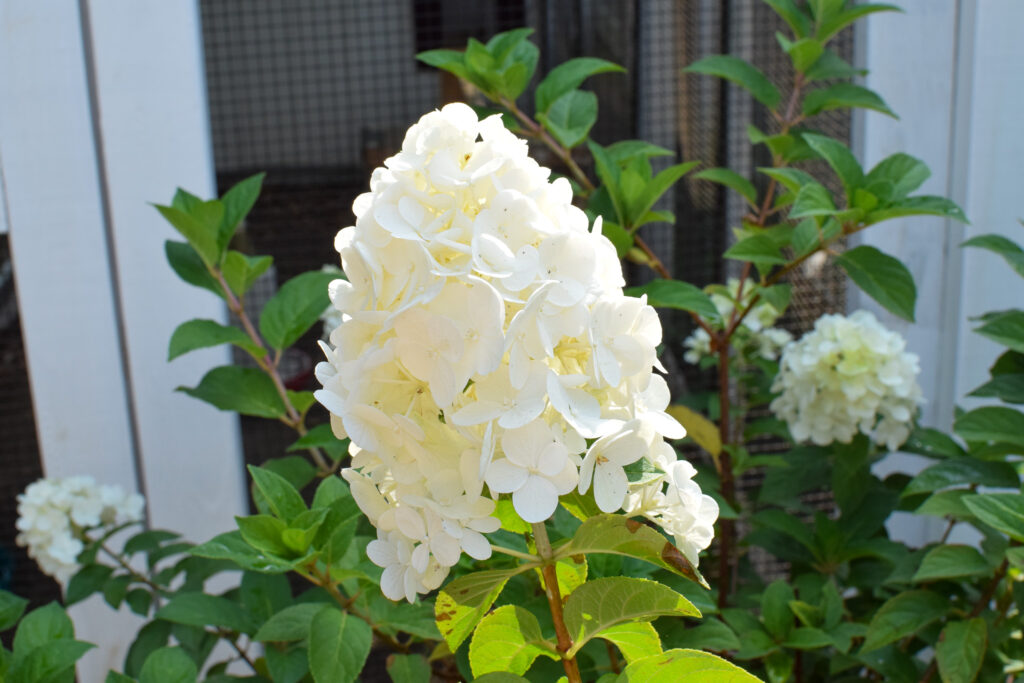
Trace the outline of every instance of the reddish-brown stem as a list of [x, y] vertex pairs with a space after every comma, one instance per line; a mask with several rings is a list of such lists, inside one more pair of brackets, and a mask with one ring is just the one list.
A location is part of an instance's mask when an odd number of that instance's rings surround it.
[[610, 665], [612, 672], [617, 674], [621, 673], [621, 667], [616, 650], [615, 646], [613, 646], [611, 642], [606, 640], [605, 643]]
[[[287, 419], [282, 418], [282, 422], [293, 428], [301, 437], [307, 433], [303, 418], [293, 405], [288, 395], [278, 368], [281, 353], [279, 349], [273, 361], [268, 363], [265, 356], [252, 355], [259, 367], [271, 380], [285, 408]], [[266, 352], [267, 348], [252, 322], [243, 304], [234, 294], [219, 268], [210, 268], [210, 273], [214, 276], [221, 288], [229, 309], [240, 321], [245, 332], [256, 346]], [[318, 469], [324, 474], [332, 473], [332, 467], [318, 448], [310, 448], [309, 451]]]
[[[726, 447], [731, 441], [729, 361], [730, 348], [727, 340], [720, 340], [717, 351], [719, 360], [719, 424], [720, 440], [723, 448], [715, 462], [721, 482], [721, 495], [730, 506], [735, 504], [735, 483], [731, 455]], [[720, 609], [726, 606], [732, 591], [732, 571], [735, 540], [735, 527], [732, 519], [721, 519], [719, 529], [718, 580], [719, 584], [718, 605]]]
[[553, 552], [544, 523], [534, 523], [531, 527], [538, 554], [545, 562], [541, 570], [545, 592], [554, 624], [557, 640], [557, 648], [562, 657], [563, 668], [570, 683], [583, 683], [576, 658], [568, 654], [574, 644], [565, 624], [562, 603], [553, 556]]

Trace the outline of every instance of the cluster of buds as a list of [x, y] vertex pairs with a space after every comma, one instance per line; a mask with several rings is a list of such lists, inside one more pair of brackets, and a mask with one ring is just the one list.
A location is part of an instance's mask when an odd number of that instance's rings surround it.
[[[491, 556], [486, 534], [499, 529], [495, 500], [509, 494], [516, 513], [528, 523], [541, 523], [553, 514], [561, 497], [574, 490], [591, 494], [602, 511], [628, 510], [663, 522], [691, 558], [710, 543], [713, 500], [702, 494], [664, 439], [684, 437], [684, 428], [665, 412], [670, 396], [654, 349], [661, 339], [660, 319], [644, 299], [624, 297], [622, 271], [614, 247], [572, 202], [572, 186], [529, 158], [526, 143], [508, 131], [497, 115], [482, 120], [465, 104], [451, 104], [424, 117], [407, 132], [401, 151], [372, 173], [370, 191], [355, 200], [356, 225], [340, 231], [335, 242], [347, 279], [333, 282], [329, 294], [342, 319], [323, 347], [327, 357], [315, 370], [323, 387], [315, 396], [331, 413], [335, 434], [351, 439], [352, 464], [343, 473], [358, 504], [379, 532], [366, 551], [383, 568], [382, 589], [389, 598], [410, 600], [439, 586], [463, 552], [478, 560]], [[638, 480], [626, 472], [646, 458], [648, 474]]]

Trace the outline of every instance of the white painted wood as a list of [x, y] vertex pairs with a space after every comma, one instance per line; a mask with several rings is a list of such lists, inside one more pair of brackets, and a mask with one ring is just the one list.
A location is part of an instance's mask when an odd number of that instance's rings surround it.
[[[1017, 220], [1024, 217], [1024, 195], [1021, 190], [1024, 164], [1024, 135], [1019, 114], [1024, 106], [1024, 45], [1020, 39], [1024, 18], [1024, 4], [1016, 0], [984, 0], [976, 3], [973, 30], [974, 47], [972, 77], [965, 85], [962, 97], [971, 105], [969, 120], [963, 121], [962, 194], [963, 207], [973, 224], [966, 229], [967, 236], [988, 233], [999, 233], [1024, 244], [1024, 231]], [[962, 249], [961, 311], [963, 319], [988, 311], [1021, 307], [1024, 300], [1024, 283], [998, 256], [976, 249]], [[955, 395], [960, 398], [984, 381], [990, 364], [1004, 349], [972, 332], [972, 325], [965, 322], [959, 328], [959, 345], [954, 366], [956, 370]]]
[[[0, 150], [16, 282], [40, 448], [47, 476], [90, 473], [98, 480], [135, 490], [136, 479], [114, 297], [112, 291], [78, 11], [75, 3], [10, 0], [0, 4]], [[98, 599], [71, 608], [79, 636], [101, 646], [86, 655], [79, 669], [83, 682], [102, 681], [109, 666], [119, 666], [134, 628]]]
[[[882, 13], [868, 16], [858, 37], [858, 50], [863, 56], [862, 65], [870, 71], [864, 84], [879, 93], [900, 116], [899, 121], [878, 113], [858, 110], [855, 143], [859, 157], [866, 169], [893, 153], [904, 152], [923, 160], [932, 169], [932, 177], [916, 192], [947, 196], [951, 161], [950, 145], [957, 36], [957, 7], [955, 1], [907, 0], [901, 3], [906, 13]], [[914, 275], [918, 291], [915, 323], [908, 323], [889, 313], [855, 287], [850, 288], [850, 309], [865, 308], [873, 311], [885, 325], [905, 336], [909, 349], [921, 358], [921, 384], [928, 401], [923, 413], [923, 423], [944, 428], [951, 424], [952, 402], [939, 392], [949, 369], [941, 366], [956, 338], [946, 329], [951, 302], [941, 295], [951, 258], [956, 259], [962, 230], [941, 217], [916, 217], [889, 221], [864, 231], [859, 243], [872, 245], [903, 260]]]
[[[866, 170], [893, 153], [904, 152], [923, 160], [932, 169], [932, 177], [916, 192], [948, 196], [954, 159], [951, 144], [955, 123], [953, 104], [956, 96], [960, 36], [957, 1], [906, 0], [901, 4], [906, 13], [881, 13], [868, 16], [860, 26], [857, 38], [858, 64], [869, 70], [864, 84], [881, 95], [901, 118], [896, 120], [879, 113], [857, 110], [854, 120], [854, 149]], [[949, 280], [958, 269], [957, 245], [962, 241], [962, 227], [941, 217], [916, 217], [890, 221], [862, 232], [856, 243], [872, 245], [903, 260], [913, 274], [918, 290], [915, 323], [908, 323], [887, 312], [853, 285], [849, 288], [848, 309], [865, 308], [874, 312], [885, 325], [903, 334], [909, 349], [921, 359], [920, 383], [928, 402], [922, 410], [922, 424], [945, 429], [952, 425], [953, 395], [953, 370], [947, 361], [955, 354], [959, 309], [956, 288]], [[919, 546], [942, 534], [941, 520], [897, 512], [887, 524], [892, 537]], [[879, 477], [894, 471], [917, 472], [929, 463], [910, 455], [895, 454], [875, 468]]]
[[234, 526], [233, 515], [245, 511], [245, 489], [237, 418], [173, 390], [180, 385], [195, 385], [209, 367], [230, 361], [226, 347], [190, 354], [167, 364], [167, 341], [177, 325], [191, 318], [225, 319], [224, 304], [207, 292], [182, 283], [165, 262], [163, 243], [167, 238], [180, 238], [148, 203], [168, 203], [177, 185], [206, 198], [215, 194], [197, 3], [154, 0], [92, 0], [88, 4], [103, 165], [106, 174], [115, 262], [127, 342], [129, 377], [139, 435], [140, 458], [152, 524], [172, 528], [197, 541]]

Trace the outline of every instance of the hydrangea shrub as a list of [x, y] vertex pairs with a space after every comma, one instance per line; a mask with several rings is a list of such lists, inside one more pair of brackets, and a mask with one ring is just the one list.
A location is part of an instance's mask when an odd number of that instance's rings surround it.
[[[892, 8], [833, 0], [765, 0], [788, 28], [778, 39], [794, 70], [783, 88], [735, 56], [710, 56], [688, 67], [686, 78], [723, 77], [766, 108], [771, 129], [747, 131], [771, 161], [749, 179], [725, 168], [701, 168], [690, 180], [717, 183], [750, 204], [726, 256], [741, 275], [703, 289], [673, 277], [637, 230], [675, 222], [655, 205], [697, 162], [671, 164], [655, 173], [650, 160], [672, 153], [640, 140], [590, 140], [599, 104], [584, 82], [622, 69], [602, 59], [572, 59], [537, 80], [531, 111], [524, 96], [539, 60], [526, 28], [418, 57], [471, 85], [467, 92], [501, 110], [502, 116], [453, 103], [413, 123], [400, 151], [375, 172], [334, 245], [344, 270], [306, 273], [285, 282], [256, 318], [246, 294], [272, 260], [233, 249], [231, 238], [258, 197], [263, 176], [246, 179], [217, 199], [203, 200], [181, 189], [160, 211], [186, 241], [168, 241], [165, 256], [181, 279], [221, 297], [240, 325], [187, 320], [171, 336], [169, 358], [227, 342], [250, 354], [250, 365], [217, 367], [184, 391], [221, 409], [280, 422], [296, 434], [287, 454], [250, 469], [256, 514], [237, 518], [237, 527], [196, 547], [168, 531], [136, 529], [141, 501], [79, 480], [34, 483], [22, 500], [21, 538], [65, 586], [68, 605], [96, 593], [147, 618], [120, 669], [107, 682], [210, 681], [341, 682], [383, 675], [404, 683], [436, 680], [648, 682], [1009, 681], [1024, 670], [1019, 579], [1024, 566], [1020, 467], [1024, 364], [1024, 311], [999, 311], [979, 318], [977, 332], [1007, 348], [972, 395], [992, 403], [956, 412], [952, 435], [916, 424], [922, 398], [913, 350], [869, 312], [827, 315], [797, 340], [781, 323], [793, 291], [786, 276], [806, 262], [833, 259], [881, 308], [912, 321], [917, 293], [907, 267], [872, 246], [849, 246], [846, 238], [883, 221], [913, 214], [965, 219], [952, 201], [914, 193], [929, 175], [924, 163], [900, 152], [865, 170], [846, 146], [813, 130], [819, 112], [856, 107], [891, 114], [882, 97], [851, 81], [859, 72], [828, 47], [835, 35], [863, 15]], [[24, 681], [65, 679], [84, 650], [55, 604], [22, 616], [24, 602], [0, 591], [0, 630], [21, 622], [11, 650], [0, 646], [0, 680]], [[323, 316], [328, 319], [316, 392], [287, 389], [279, 360]], [[670, 396], [661, 359], [667, 350], [717, 375], [715, 393]], [[885, 524], [898, 512], [932, 516], [945, 521], [943, 537], [921, 549], [891, 538]], [[967, 243], [993, 252], [1024, 274], [1024, 248], [1003, 236], [983, 235]], [[878, 477], [876, 465], [898, 448], [925, 458], [924, 470]], [[683, 310], [693, 323], [686, 341], [663, 339], [657, 308]], [[787, 568], [786, 578], [770, 581], [750, 570], [755, 551]], [[658, 279], [624, 289], [622, 261], [649, 268]], [[741, 496], [736, 480], [754, 468], [765, 474], [756, 492]], [[545, 146], [558, 162], [554, 173], [532, 160], [529, 144]], [[980, 544], [953, 542], [965, 526], [982, 535]], [[824, 490], [835, 503], [827, 512], [809, 503]], [[696, 566], [713, 541], [712, 561]]]

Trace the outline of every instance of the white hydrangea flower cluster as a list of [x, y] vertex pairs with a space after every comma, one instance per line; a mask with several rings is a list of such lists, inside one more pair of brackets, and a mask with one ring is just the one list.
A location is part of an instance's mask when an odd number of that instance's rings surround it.
[[[775, 360], [784, 346], [792, 340], [792, 335], [784, 329], [773, 327], [780, 314], [772, 305], [766, 302], [761, 302], [754, 307], [737, 328], [732, 338], [733, 344], [742, 353], [755, 355], [768, 360]], [[713, 288], [710, 292], [710, 298], [723, 320], [727, 321], [735, 307], [735, 302], [739, 293], [740, 279], [730, 278], [724, 288], [720, 286]], [[710, 335], [702, 328], [698, 328], [683, 342], [686, 349], [683, 360], [694, 365], [700, 364], [701, 360], [712, 356]], [[744, 287], [743, 306], [748, 305], [754, 289], [752, 282], [748, 281]]]
[[[383, 569], [382, 590], [389, 598], [410, 600], [439, 586], [463, 552], [476, 559], [489, 558], [492, 549], [484, 534], [498, 530], [495, 498], [509, 493], [515, 510], [526, 522], [539, 523], [552, 515], [562, 494], [593, 489], [599, 508], [610, 513], [623, 507], [631, 484], [624, 468], [645, 458], [666, 457], [663, 437], [682, 438], [686, 430], [665, 412], [670, 396], [665, 380], [652, 373], [662, 330], [656, 312], [642, 299], [624, 297], [622, 271], [613, 246], [573, 203], [568, 180], [549, 181], [550, 171], [529, 158], [526, 143], [509, 132], [496, 115], [482, 120], [465, 104], [452, 104], [424, 116], [407, 131], [402, 150], [373, 172], [369, 191], [355, 200], [356, 225], [340, 230], [335, 243], [348, 279], [331, 283], [331, 300], [344, 319], [323, 347], [328, 359], [315, 368], [323, 387], [315, 396], [331, 413], [335, 434], [351, 438], [352, 466], [342, 472], [358, 504], [379, 531], [366, 553]], [[667, 495], [665, 503], [682, 520], [693, 497]], [[702, 527], [693, 546], [707, 546]], [[685, 537], [690, 531], [681, 522], [676, 526]]]
[[794, 439], [824, 445], [834, 442], [849, 443], [858, 431], [893, 451], [906, 441], [911, 431], [917, 410], [924, 401], [921, 389], [916, 380], [920, 370], [918, 356], [905, 350], [906, 341], [898, 334], [885, 328], [870, 311], [860, 310], [847, 317], [842, 315], [824, 315], [816, 321], [814, 329], [784, 349], [779, 372], [772, 387], [773, 392], [782, 392], [771, 404], [772, 412], [787, 423]]
[[144, 506], [144, 498], [136, 493], [128, 494], [119, 486], [98, 485], [92, 477], [76, 476], [60, 479], [41, 479], [29, 485], [23, 493], [18, 495], [17, 544], [27, 548], [28, 555], [35, 559], [43, 572], [64, 583], [79, 569], [77, 558], [84, 548], [83, 535], [86, 530], [103, 527], [108, 528], [141, 520]]

